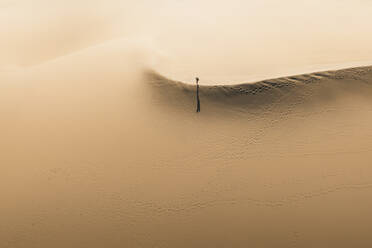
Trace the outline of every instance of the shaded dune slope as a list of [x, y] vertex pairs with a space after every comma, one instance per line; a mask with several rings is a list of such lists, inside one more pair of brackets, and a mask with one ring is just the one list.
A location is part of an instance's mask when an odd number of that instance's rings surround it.
[[[234, 110], [238, 109], [242, 110], [247, 109], [251, 111], [260, 110], [265, 107], [274, 105], [279, 108], [287, 108], [289, 104], [299, 106], [323, 104], [328, 101], [338, 99], [343, 96], [363, 97], [368, 96], [372, 93], [372, 66], [329, 71], [270, 79], [252, 83], [248, 83], [233, 85], [228, 85], [200, 86], [200, 93], [202, 106], [212, 109], [216, 107], [221, 110], [226, 109]], [[146, 80], [152, 89], [153, 96], [153, 100], [159, 104], [164, 104], [171, 107], [190, 109], [195, 105], [195, 85], [185, 83], [171, 80], [153, 71], [150, 70], [145, 73]]]

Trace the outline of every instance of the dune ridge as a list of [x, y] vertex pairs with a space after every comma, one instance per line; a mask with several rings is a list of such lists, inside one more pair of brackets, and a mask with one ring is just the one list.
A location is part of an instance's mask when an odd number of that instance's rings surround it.
[[[317, 101], [317, 104], [334, 99], [343, 95], [353, 94], [357, 96], [362, 96], [366, 94], [372, 93], [372, 66], [364, 66], [344, 69], [318, 72], [263, 80], [251, 83], [246, 83], [231, 85], [201, 85], [200, 89], [200, 93], [203, 103], [209, 105], [221, 104], [241, 108], [249, 107], [258, 108], [262, 106], [275, 104], [284, 105], [294, 101], [299, 105], [302, 103], [309, 103]], [[152, 70], [145, 71], [145, 79], [154, 90], [160, 98], [167, 99], [167, 103], [171, 103], [172, 106], [186, 106], [188, 109], [194, 101], [195, 93], [195, 85], [169, 79]]]
[[[285, 90], [291, 88], [310, 84], [319, 83], [323, 80], [327, 79], [336, 80], [341, 80], [345, 79], [354, 80], [363, 80], [363, 77], [372, 72], [372, 66], [365, 66], [361, 67], [357, 67], [338, 70], [334, 70], [317, 72], [284, 77], [263, 80], [255, 82], [230, 85], [229, 84], [223, 85], [202, 85], [199, 87], [205, 90], [203, 92], [205, 96], [215, 95], [216, 92], [223, 93], [227, 96], [237, 96], [242, 94], [253, 95], [276, 89]], [[152, 70], [146, 70], [146, 76], [148, 81], [157, 86], [163, 87], [167, 86], [168, 87], [178, 88], [185, 92], [191, 91], [194, 92], [194, 85], [172, 80], [165, 77]]]

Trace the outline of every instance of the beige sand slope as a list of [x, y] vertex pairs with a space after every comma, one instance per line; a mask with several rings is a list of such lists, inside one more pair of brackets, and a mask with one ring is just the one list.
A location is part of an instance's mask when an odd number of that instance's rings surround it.
[[87, 247], [371, 247], [372, 170], [370, 165], [372, 160], [372, 67], [367, 67], [319, 73], [262, 81], [252, 84], [201, 87], [202, 113], [195, 114], [195, 86], [172, 81], [152, 72], [142, 73], [142, 67], [125, 64], [120, 55], [105, 49], [61, 58], [43, 65], [26, 69], [1, 72], [0, 97], [1, 198], [0, 248]]

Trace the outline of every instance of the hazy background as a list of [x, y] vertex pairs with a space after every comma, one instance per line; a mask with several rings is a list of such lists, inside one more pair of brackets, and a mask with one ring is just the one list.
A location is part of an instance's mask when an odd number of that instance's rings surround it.
[[372, 29], [371, 24], [372, 2], [364, 0], [355, 1], [347, 0], [325, 0], [299, 1], [291, 0], [277, 1], [272, 0], [248, 1], [237, 0], [221, 1], [197, 0], [180, 1], [162, 0], [156, 1], [132, 0], [87, 1], [1, 0], [0, 5], [0, 63], [1, 67], [34, 65], [113, 39], [119, 38], [129, 40], [133, 48], [147, 55], [146, 63], [166, 75], [181, 80], [192, 81], [195, 75], [200, 76], [205, 84], [247, 81], [283, 75], [367, 64], [372, 61]]

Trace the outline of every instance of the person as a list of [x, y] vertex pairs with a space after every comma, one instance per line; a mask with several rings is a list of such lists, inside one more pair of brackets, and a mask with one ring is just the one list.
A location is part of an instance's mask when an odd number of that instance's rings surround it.
[[197, 108], [196, 112], [199, 113], [201, 109], [200, 110], [200, 105], [199, 90], [199, 79], [200, 78], [196, 77], [196, 81], [197, 89], [196, 93], [197, 103]]

